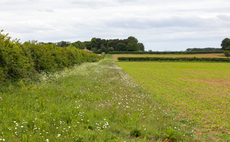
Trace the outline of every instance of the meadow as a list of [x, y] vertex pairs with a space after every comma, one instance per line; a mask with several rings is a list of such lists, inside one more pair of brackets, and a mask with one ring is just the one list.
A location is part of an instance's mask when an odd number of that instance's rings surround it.
[[211, 58], [226, 58], [226, 56], [222, 53], [217, 53], [213, 54], [115, 54], [113, 55], [113, 59], [116, 61], [118, 61], [118, 57], [195, 57], [200, 58], [204, 57]]
[[[154, 98], [158, 105], [164, 109], [168, 113], [175, 116], [180, 121], [189, 120], [195, 128], [194, 129], [197, 138], [202, 141], [230, 141], [230, 78], [230, 73], [229, 75], [230, 68], [229, 63], [193, 62], [116, 62], [116, 64], [132, 77], [134, 81], [145, 89]], [[166, 55], [170, 57], [174, 55]], [[212, 140], [208, 140], [209, 137]], [[113, 57], [116, 59], [117, 56]]]
[[[132, 80], [129, 75], [125, 74], [123, 70], [115, 64], [111, 55], [106, 58], [96, 63], [84, 63], [53, 73], [40, 73], [38, 81], [34, 81], [23, 79], [17, 82], [9, 82], [5, 85], [1, 85], [0, 92], [0, 141], [21, 141], [25, 142], [30, 141], [54, 141], [56, 142], [69, 141], [77, 142], [88, 141], [163, 141], [167, 142], [172, 141], [199, 141], [194, 131], [193, 123], [186, 119], [182, 120], [164, 110], [162, 106], [157, 105], [155, 97], [150, 93], [146, 91]], [[159, 91], [157, 87], [155, 91]]]

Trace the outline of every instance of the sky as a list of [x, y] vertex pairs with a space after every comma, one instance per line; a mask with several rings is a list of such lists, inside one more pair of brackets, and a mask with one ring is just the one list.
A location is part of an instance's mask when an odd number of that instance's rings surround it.
[[189, 48], [200, 48], [211, 47], [220, 48], [221, 41], [225, 38], [230, 36], [230, 0], [194, 0], [190, 1], [186, 0], [0, 0], [0, 30], [3, 29], [4, 33], [8, 33], [13, 39], [18, 38], [22, 42], [32, 40], [36, 40], [40, 42], [51, 42], [68, 41], [73, 42], [78, 41], [90, 41], [93, 37], [105, 39], [125, 39], [131, 36], [137, 37], [138, 41], [144, 44], [145, 50], [160, 51], [183, 51]]

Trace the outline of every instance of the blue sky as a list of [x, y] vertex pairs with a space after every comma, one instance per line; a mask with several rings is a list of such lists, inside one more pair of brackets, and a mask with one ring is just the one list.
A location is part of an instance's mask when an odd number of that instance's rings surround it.
[[194, 0], [190, 2], [183, 0], [110, 0], [0, 0], [0, 29], [3, 29], [5, 33], [9, 33], [12, 38], [19, 38], [21, 42], [32, 40], [37, 40], [41, 42], [57, 42], [63, 40], [73, 42], [78, 40], [83, 41], [89, 41], [92, 37], [96, 37], [106, 39], [122, 39], [133, 36], [145, 45], [145, 50], [162, 51], [168, 50], [175, 51], [184, 50], [195, 47], [199, 48], [208, 47], [213, 47], [220, 48], [220, 44], [223, 39], [230, 36], [230, 1], [226, 0]]

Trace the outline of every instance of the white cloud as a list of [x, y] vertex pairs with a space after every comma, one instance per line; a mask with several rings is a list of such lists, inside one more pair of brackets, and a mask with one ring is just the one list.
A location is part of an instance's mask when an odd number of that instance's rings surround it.
[[115, 38], [126, 38], [131, 35], [137, 37], [139, 41], [144, 43], [147, 50], [165, 50], [165, 48], [169, 50], [184, 50], [189, 47], [204, 47], [208, 46], [215, 47], [220, 47], [219, 45], [222, 39], [229, 36], [230, 30], [230, 14], [229, 16], [230, 9], [228, 5], [230, 5], [230, 1], [224, 0], [195, 0], [191, 1], [177, 0], [164, 0], [162, 1], [156, 0], [78, 0], [0, 0], [0, 28], [9, 33], [14, 38], [20, 38], [22, 42], [29, 40], [35, 40], [47, 42], [49, 41], [56, 42], [62, 40], [67, 40], [73, 42], [79, 40], [89, 40], [93, 37], [106, 38], [104, 39]]

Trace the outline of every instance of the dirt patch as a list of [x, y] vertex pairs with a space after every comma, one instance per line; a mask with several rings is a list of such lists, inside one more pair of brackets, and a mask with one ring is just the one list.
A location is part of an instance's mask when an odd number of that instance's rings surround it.
[[209, 83], [215, 85], [222, 85], [228, 87], [230, 87], [230, 79], [184, 79], [182, 80], [191, 81], [202, 82]]

